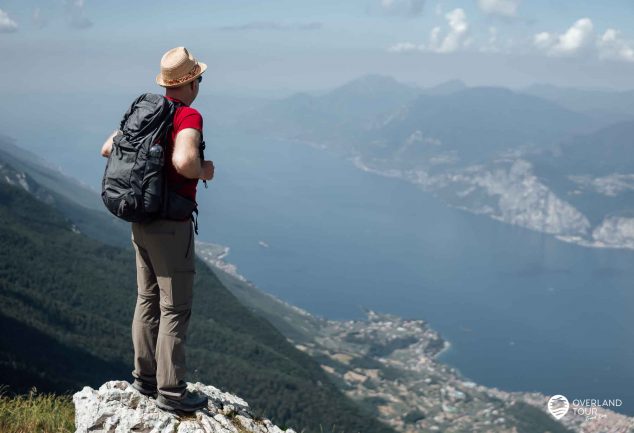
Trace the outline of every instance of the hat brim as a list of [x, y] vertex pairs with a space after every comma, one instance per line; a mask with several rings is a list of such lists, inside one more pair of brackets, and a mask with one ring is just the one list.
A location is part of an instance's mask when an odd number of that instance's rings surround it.
[[159, 85], [166, 88], [173, 88], [182, 86], [195, 80], [205, 72], [207, 68], [206, 64], [202, 62], [198, 62], [199, 67], [200, 65], [200, 70], [197, 74], [186, 80], [182, 82], [175, 84], [168, 84], [165, 82], [163, 80], [160, 73], [156, 76], [155, 82]]

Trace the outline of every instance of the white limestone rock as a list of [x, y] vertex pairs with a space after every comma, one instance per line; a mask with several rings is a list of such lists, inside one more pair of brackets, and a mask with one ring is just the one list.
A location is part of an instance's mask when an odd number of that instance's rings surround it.
[[109, 381], [96, 390], [86, 386], [74, 395], [76, 433], [225, 433], [295, 433], [293, 429], [282, 430], [267, 419], [257, 419], [251, 411], [247, 403], [239, 397], [202, 383], [188, 383], [188, 389], [207, 395], [209, 400], [208, 407], [189, 415], [181, 416], [161, 409], [156, 406], [155, 400], [139, 393], [127, 381]]
[[602, 246], [628, 248], [634, 249], [634, 218], [618, 217], [606, 217], [599, 226], [594, 229], [592, 235], [596, 245]]

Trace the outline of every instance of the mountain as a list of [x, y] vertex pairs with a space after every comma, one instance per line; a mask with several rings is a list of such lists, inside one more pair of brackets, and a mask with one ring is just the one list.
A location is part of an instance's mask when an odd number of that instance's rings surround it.
[[541, 84], [535, 84], [521, 90], [524, 93], [550, 100], [574, 111], [582, 112], [606, 123], [614, 123], [634, 118], [634, 91], [619, 91], [604, 89], [584, 89], [568, 87], [559, 87], [551, 85]]
[[[136, 295], [136, 281], [133, 250], [106, 244], [82, 233], [75, 222], [39, 196], [37, 192], [47, 190], [28, 175], [2, 160], [3, 173], [0, 182], [0, 322], [4, 325], [0, 343], [0, 383], [11, 384], [14, 392], [26, 392], [32, 385], [43, 391], [66, 392], [86, 386], [96, 386], [113, 377], [129, 377], [133, 365], [130, 326]], [[247, 398], [252, 407], [277, 423], [319, 432], [319, 424], [336, 426], [347, 431], [392, 432], [369, 413], [342, 394], [312, 358], [294, 347], [269, 322], [245, 308], [222, 284], [211, 270], [202, 262], [198, 262], [195, 284], [195, 299], [188, 340], [188, 370], [191, 378], [209, 383]]]
[[97, 192], [91, 190], [87, 187], [80, 184], [77, 180], [65, 175], [35, 154], [15, 145], [13, 141], [10, 137], [0, 135], [0, 155], [1, 161], [12, 165], [15, 169], [27, 173], [39, 184], [80, 205], [89, 209], [95, 209], [100, 210], [103, 206]]
[[[353, 161], [361, 169], [392, 177], [398, 177], [415, 184], [439, 197], [449, 205], [478, 214], [487, 215], [496, 220], [553, 235], [559, 239], [585, 246], [634, 249], [634, 165], [632, 159], [634, 122], [626, 122], [607, 127], [595, 132], [568, 137], [557, 144], [542, 148], [493, 153], [489, 158], [483, 158], [461, 166], [458, 156], [463, 154], [453, 151], [443, 160], [440, 142], [428, 137], [416, 140], [430, 151], [429, 155], [415, 155], [401, 151], [379, 158], [374, 154], [367, 155], [359, 152]], [[419, 163], [426, 159], [428, 164]]]
[[422, 93], [429, 95], [445, 95], [453, 93], [467, 89], [467, 85], [463, 81], [459, 80], [450, 80], [422, 90]]
[[633, 120], [598, 128], [601, 123], [584, 114], [571, 111], [546, 100], [501, 89], [473, 88], [440, 97], [420, 96], [372, 130], [366, 131], [365, 145], [356, 146], [353, 153], [357, 165], [363, 169], [406, 179], [437, 195], [450, 205], [512, 224], [555, 235], [560, 239], [588, 246], [634, 248], [634, 197]]
[[563, 171], [580, 174], [586, 174], [596, 176], [603, 176], [615, 173], [634, 173], [634, 120], [611, 125], [589, 134], [575, 136], [564, 141], [556, 148], [544, 155], [545, 159], [551, 159], [553, 164]]
[[[593, 240], [612, 244], [620, 237], [620, 243], [634, 245], [634, 233], [629, 233], [630, 225], [634, 226], [634, 121], [627, 121], [610, 126], [590, 134], [577, 136], [563, 142], [556, 149], [533, 156], [531, 160], [535, 167], [535, 171], [554, 192], [563, 197], [586, 215], [595, 228], [592, 234]], [[621, 234], [614, 232], [615, 227], [610, 227], [610, 241], [603, 238], [608, 234], [604, 231], [616, 222], [620, 225]]]
[[503, 151], [522, 149], [547, 148], [575, 133], [589, 132], [603, 124], [589, 116], [563, 107], [549, 100], [496, 87], [483, 87], [467, 88], [461, 81], [451, 81], [426, 90], [400, 83], [389, 77], [370, 75], [359, 78], [319, 96], [300, 93], [271, 103], [238, 117], [234, 126], [271, 135], [275, 137], [307, 142], [346, 156], [358, 156], [368, 159], [396, 159], [411, 166], [465, 165], [488, 159]]
[[237, 118], [232, 126], [249, 131], [270, 133], [278, 137], [331, 144], [344, 143], [352, 139], [371, 121], [377, 116], [394, 110], [416, 97], [422, 90], [411, 85], [400, 83], [390, 77], [372, 74], [364, 76], [317, 96], [306, 93], [298, 93], [247, 112]]
[[397, 158], [412, 164], [433, 164], [433, 158], [442, 158], [463, 165], [488, 159], [505, 150], [524, 148], [542, 148], [551, 146], [571, 133], [588, 130], [592, 122], [585, 116], [563, 108], [554, 103], [539, 98], [519, 94], [506, 89], [481, 87], [463, 90], [445, 95], [421, 95], [395, 112], [388, 115], [363, 135], [365, 141], [358, 147], [363, 157], [389, 159]]
[[319, 104], [324, 111], [328, 111], [338, 118], [354, 121], [360, 121], [397, 108], [411, 99], [421, 92], [419, 88], [409, 85], [400, 83], [391, 77], [373, 74], [363, 76], [334, 89], [318, 98]]

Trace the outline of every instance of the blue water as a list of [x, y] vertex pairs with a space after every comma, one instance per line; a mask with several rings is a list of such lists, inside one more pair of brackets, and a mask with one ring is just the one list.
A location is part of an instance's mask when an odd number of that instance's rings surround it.
[[[450, 208], [410, 183], [360, 171], [347, 161], [306, 145], [278, 141], [260, 137], [209, 131], [206, 135], [209, 157], [215, 161], [216, 174], [208, 189], [199, 188], [201, 239], [232, 247], [227, 260], [237, 265], [240, 272], [265, 290], [312, 313], [333, 319], [364, 319], [363, 307], [429, 321], [453, 346], [440, 358], [460, 370], [465, 376], [481, 384], [509, 390], [537, 391], [575, 398], [622, 398], [622, 411], [634, 415], [634, 261], [633, 251], [591, 249], [563, 243], [548, 236]], [[268, 243], [268, 249], [258, 244], [259, 240]]]

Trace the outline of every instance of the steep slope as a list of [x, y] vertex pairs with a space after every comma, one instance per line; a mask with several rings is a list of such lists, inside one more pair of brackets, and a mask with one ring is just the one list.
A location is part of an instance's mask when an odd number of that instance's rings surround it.
[[[99, 385], [105, 375], [130, 373], [132, 363], [130, 325], [135, 299], [135, 269], [132, 248], [123, 249], [107, 245], [78, 233], [71, 221], [52, 207], [37, 199], [22, 186], [9, 184], [3, 177], [0, 188], [0, 314], [7, 327], [0, 342], [0, 363], [14, 367], [0, 370], [0, 383], [16, 383], [16, 377], [36, 381], [28, 384], [18, 381], [22, 387], [34, 385], [46, 390], [62, 392], [85, 385]], [[297, 350], [267, 321], [249, 311], [227, 290], [204, 264], [198, 262], [195, 286], [195, 300], [188, 344], [188, 368], [192, 379], [210, 383], [246, 398], [255, 409], [277, 423], [311, 431], [319, 431], [319, 424], [332, 425], [347, 431], [391, 431], [340, 393], [317, 364], [307, 355]], [[34, 351], [33, 342], [45, 342]], [[20, 336], [31, 336], [31, 341]]]
[[26, 393], [35, 385], [39, 391], [59, 391], [67, 393], [73, 392], [79, 384], [92, 382], [129, 374], [129, 366], [121, 362], [113, 361], [106, 361], [80, 348], [59, 341], [34, 327], [29, 326], [17, 319], [0, 314], [0, 327], [3, 331], [0, 335], [0, 369], [2, 373], [0, 382], [9, 387], [8, 392], [13, 393]]
[[627, 121], [608, 126], [590, 134], [575, 136], [561, 143], [560, 147], [544, 155], [544, 160], [550, 160], [552, 164], [563, 171], [573, 173], [583, 173], [595, 176], [603, 176], [615, 173], [634, 173], [634, 121]]
[[12, 139], [6, 136], [0, 135], [0, 160], [7, 162], [17, 170], [27, 173], [39, 184], [51, 190], [55, 191], [59, 194], [86, 208], [99, 210], [102, 205], [98, 194], [84, 186], [78, 187], [79, 183], [77, 180], [65, 175], [37, 155], [22, 148], [15, 145]]
[[568, 201], [585, 214], [594, 227], [588, 241], [598, 245], [634, 247], [634, 120], [609, 126], [591, 134], [577, 136], [565, 141], [555, 150], [535, 155], [531, 158], [537, 174], [549, 188]]
[[104, 207], [98, 193], [81, 184], [77, 180], [67, 176], [49, 165], [34, 154], [14, 145], [11, 138], [0, 136], [0, 177], [6, 182], [18, 185], [29, 191], [39, 199], [51, 205], [67, 217], [72, 220], [78, 230], [93, 238], [112, 245], [123, 246], [129, 245], [128, 235], [129, 227], [121, 221], [103, 211]]

